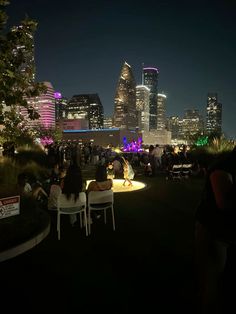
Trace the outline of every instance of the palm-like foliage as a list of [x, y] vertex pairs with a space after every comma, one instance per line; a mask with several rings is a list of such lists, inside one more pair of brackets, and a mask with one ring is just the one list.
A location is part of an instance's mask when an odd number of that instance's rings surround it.
[[228, 152], [232, 150], [236, 144], [236, 142], [234, 141], [228, 140], [223, 136], [219, 137], [217, 137], [213, 138], [211, 142], [210, 142], [208, 146], [206, 146], [206, 150], [208, 153], [215, 154], [224, 153]]

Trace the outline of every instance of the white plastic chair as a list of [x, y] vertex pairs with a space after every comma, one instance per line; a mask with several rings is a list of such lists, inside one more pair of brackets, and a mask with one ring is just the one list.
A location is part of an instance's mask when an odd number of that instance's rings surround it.
[[170, 169], [170, 175], [173, 180], [177, 179], [178, 180], [182, 179], [181, 178], [182, 166], [182, 164], [175, 164], [172, 167], [171, 171]]
[[91, 233], [91, 222], [90, 224], [91, 218], [91, 211], [99, 211], [103, 210], [104, 214], [104, 223], [106, 224], [107, 221], [106, 216], [106, 211], [107, 209], [111, 209], [112, 216], [113, 230], [115, 230], [115, 225], [114, 210], [113, 206], [114, 202], [114, 197], [113, 190], [106, 190], [104, 191], [90, 191], [88, 194], [88, 230], [90, 235]]
[[86, 236], [88, 235], [87, 223], [86, 206], [86, 196], [85, 192], [80, 192], [79, 195], [75, 202], [74, 198], [74, 194], [72, 194], [69, 200], [67, 199], [66, 195], [61, 193], [58, 198], [57, 207], [57, 222], [58, 240], [60, 240], [60, 216], [63, 214], [69, 215], [74, 214], [80, 214], [80, 226], [82, 229], [83, 223], [83, 217], [85, 226]]
[[182, 175], [184, 178], [188, 178], [191, 173], [192, 164], [183, 164], [182, 167]]

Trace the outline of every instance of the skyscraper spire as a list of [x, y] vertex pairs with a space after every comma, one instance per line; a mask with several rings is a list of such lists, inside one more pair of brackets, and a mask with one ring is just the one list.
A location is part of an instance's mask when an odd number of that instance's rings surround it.
[[142, 70], [141, 74], [142, 72], [141, 76], [142, 74], [141, 81], [142, 83], [140, 84], [144, 85], [144, 75], [143, 74], [144, 62], [142, 64]]
[[136, 85], [134, 77], [132, 71], [131, 66], [126, 62], [124, 62], [121, 71], [119, 78], [115, 96], [114, 120], [114, 126], [119, 128], [126, 129], [134, 130], [137, 126], [136, 105]]

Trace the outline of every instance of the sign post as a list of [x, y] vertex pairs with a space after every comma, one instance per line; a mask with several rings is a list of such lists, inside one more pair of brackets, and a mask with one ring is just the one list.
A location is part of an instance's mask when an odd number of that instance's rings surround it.
[[19, 196], [14, 196], [0, 199], [0, 219], [6, 218], [12, 216], [19, 215], [20, 213], [20, 196], [18, 195]]

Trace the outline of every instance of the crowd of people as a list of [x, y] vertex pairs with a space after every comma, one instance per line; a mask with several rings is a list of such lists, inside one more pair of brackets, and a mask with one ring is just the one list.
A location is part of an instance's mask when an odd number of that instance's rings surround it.
[[[95, 175], [97, 179], [88, 187], [88, 192], [92, 188], [102, 189], [103, 186], [112, 188], [112, 180], [115, 178], [124, 178], [123, 186], [131, 186], [137, 169], [147, 176], [157, 176], [159, 173], [167, 171], [174, 164], [192, 162], [189, 156], [186, 146], [180, 151], [175, 148], [171, 150], [170, 148], [150, 145], [147, 151], [135, 153], [124, 153], [122, 154], [116, 153], [110, 149], [89, 143], [82, 145], [71, 142], [68, 143], [61, 143], [51, 144], [45, 147], [51, 169], [50, 177], [42, 182], [26, 173], [20, 173], [18, 177], [17, 190], [20, 195], [33, 197], [43, 205], [47, 204], [47, 209], [55, 209], [57, 205], [57, 198], [60, 192], [67, 193], [68, 189], [72, 193], [77, 195], [79, 191], [86, 191], [86, 184], [83, 180], [81, 170], [84, 166], [89, 165], [97, 166], [100, 171]], [[74, 191], [75, 185], [79, 190]]]
[[[124, 178], [124, 186], [127, 181], [131, 186], [134, 175], [134, 172], [132, 167], [127, 158], [123, 157], [116, 158], [116, 156], [111, 156], [108, 151], [107, 154], [103, 153], [98, 155], [99, 156], [95, 162], [93, 157], [97, 155], [90, 153], [86, 162], [95, 165], [95, 180], [92, 180], [87, 187], [86, 184], [86, 180], [84, 180], [81, 169], [83, 165], [77, 163], [79, 155], [73, 155], [74, 145], [70, 146], [71, 150], [67, 157], [63, 156], [63, 163], [56, 153], [50, 153], [51, 147], [48, 151], [51, 167], [50, 175], [44, 181], [40, 182], [38, 178], [29, 173], [23, 172], [18, 175], [16, 189], [18, 194], [25, 198], [29, 197], [35, 199], [42, 208], [49, 210], [56, 210], [58, 198], [61, 193], [66, 195], [68, 199], [73, 196], [76, 200], [79, 196], [79, 192], [86, 192], [87, 194], [91, 191], [102, 191], [111, 189], [113, 186], [113, 180], [115, 177]], [[77, 219], [76, 215], [69, 215], [72, 226], [76, 223]]]
[[[88, 144], [81, 146], [76, 143], [49, 145], [46, 149], [51, 167], [51, 173], [45, 182], [41, 182], [29, 174], [23, 172], [18, 175], [16, 189], [20, 196], [34, 198], [46, 210], [56, 210], [58, 197], [62, 192], [69, 199], [73, 196], [76, 201], [80, 192], [101, 191], [113, 189], [113, 178], [124, 178], [123, 186], [131, 186], [135, 175], [134, 167], [143, 167], [145, 175], [156, 176], [162, 171], [168, 171], [173, 164], [195, 163], [185, 145], [180, 151], [178, 147], [173, 148], [150, 145], [147, 152], [115, 154], [111, 149], [105, 149], [99, 146]], [[236, 244], [235, 218], [236, 220], [235, 206], [236, 147], [228, 156], [209, 167], [205, 175], [206, 182], [203, 199], [197, 210], [195, 234], [196, 263], [199, 287], [199, 295], [202, 313], [215, 313], [219, 294], [220, 282], [227, 260], [227, 251]], [[88, 164], [96, 166], [95, 178], [87, 187], [81, 171], [82, 167]], [[70, 224], [75, 225], [77, 221], [77, 215], [70, 215]]]
[[[90, 143], [86, 143], [82, 145], [78, 143], [69, 142], [65, 143], [61, 143], [51, 144], [45, 147], [45, 149], [52, 163], [57, 163], [61, 166], [65, 163], [71, 162], [75, 162], [81, 166], [91, 163], [95, 164], [97, 163], [106, 164], [110, 161], [116, 159], [120, 156], [114, 152], [111, 148], [105, 148], [101, 146], [97, 145], [93, 145]], [[190, 155], [186, 145], [183, 145], [182, 150], [177, 146], [174, 147], [170, 146], [162, 146], [158, 145], [151, 145], [142, 151], [140, 152], [124, 152], [123, 155], [127, 157], [131, 163], [135, 166], [151, 163], [153, 173], [156, 173], [157, 169], [163, 169], [167, 168], [171, 164], [176, 164], [181, 163], [190, 162]]]

